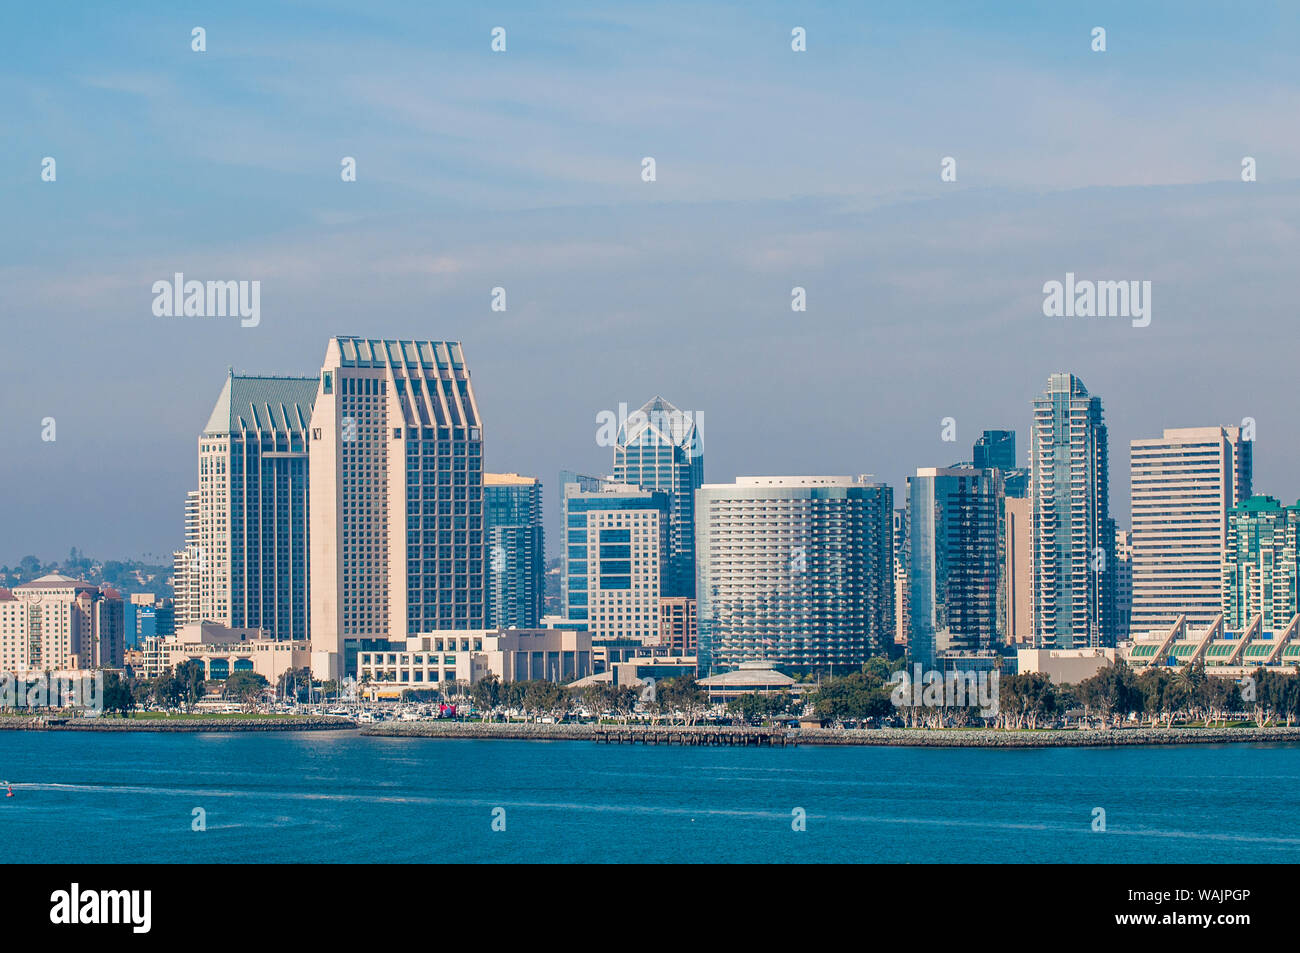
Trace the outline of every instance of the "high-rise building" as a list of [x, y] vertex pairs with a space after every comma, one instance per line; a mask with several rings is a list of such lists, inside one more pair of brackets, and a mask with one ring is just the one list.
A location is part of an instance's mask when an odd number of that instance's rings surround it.
[[190, 570], [198, 575], [197, 617], [185, 622], [208, 621], [234, 628], [257, 628], [275, 639], [306, 639], [309, 633], [308, 570], [308, 426], [318, 383], [315, 378], [242, 376], [230, 372], [198, 440], [198, 490], [197, 540], [189, 540]]
[[661, 598], [660, 603], [660, 632], [659, 649], [663, 654], [675, 656], [693, 656], [697, 654], [698, 647], [697, 605], [694, 598], [678, 596]]
[[1300, 530], [1300, 503], [1286, 507], [1273, 497], [1255, 495], [1229, 511], [1228, 538], [1222, 571], [1222, 607], [1225, 627], [1231, 630], [1243, 630], [1259, 616], [1264, 631], [1282, 631], [1300, 609], [1298, 596], [1297, 541]]
[[938, 652], [977, 652], [995, 648], [998, 641], [999, 520], [1002, 498], [999, 469], [955, 468], [919, 468], [915, 476], [908, 478], [909, 607], [910, 619], [909, 654], [913, 661], [932, 668]]
[[910, 634], [909, 595], [909, 564], [907, 526], [907, 507], [898, 507], [893, 510], [893, 550], [894, 601], [895, 611], [894, 642], [901, 647], [907, 645]]
[[697, 588], [701, 672], [734, 668], [747, 661], [765, 661], [803, 671], [847, 672], [890, 647], [894, 633], [892, 525], [893, 489], [868, 477], [814, 476], [810, 477], [741, 477], [733, 484], [705, 484], [697, 493]]
[[1051, 374], [1045, 393], [1035, 399], [1030, 456], [1030, 490], [1032, 501], [1035, 648], [1066, 649], [1114, 646], [1115, 642], [1114, 598], [1115, 594], [1114, 549], [1115, 527], [1109, 513], [1108, 438], [1100, 397], [1090, 396], [1082, 381], [1070, 373]]
[[173, 552], [173, 575], [172, 582], [175, 611], [174, 624], [178, 626], [199, 621], [200, 588], [199, 501], [199, 490], [187, 491], [184, 507], [184, 547]]
[[1133, 530], [1117, 530], [1115, 542], [1116, 593], [1116, 641], [1126, 641], [1131, 637], [1132, 627], [1133, 591]]
[[618, 482], [659, 490], [668, 494], [670, 503], [668, 557], [664, 593], [675, 596], [695, 596], [694, 494], [703, 480], [703, 451], [696, 417], [657, 396], [630, 415], [620, 429], [614, 449], [613, 479]]
[[1131, 441], [1133, 576], [1132, 629], [1140, 633], [1169, 626], [1183, 613], [1197, 630], [1207, 627], [1222, 609], [1222, 570], [1230, 510], [1250, 497], [1252, 482], [1252, 441], [1243, 440], [1238, 426], [1166, 429], [1161, 437]]
[[456, 342], [366, 339], [340, 336], [330, 339], [322, 367], [310, 425], [310, 600], [313, 671], [320, 678], [355, 672], [355, 654], [365, 640], [400, 640], [425, 631], [482, 628], [485, 623], [482, 426], [461, 345]]
[[118, 592], [57, 574], [49, 574], [7, 590], [0, 589], [0, 671], [11, 673], [55, 672], [99, 668], [121, 668], [124, 662], [125, 644], [123, 600]]
[[630, 639], [652, 646], [660, 640], [660, 607], [668, 546], [670, 502], [666, 492], [609, 481], [595, 483], [568, 482], [562, 485], [562, 510], [565, 539], [562, 597], [566, 620], [584, 623], [593, 640]]
[[512, 474], [484, 473], [483, 477], [484, 523], [488, 557], [486, 603], [486, 617], [490, 628], [537, 628], [543, 614], [545, 561], [543, 523], [542, 484], [536, 478]]
[[1033, 616], [1032, 504], [1027, 497], [1013, 497], [1009, 495], [1003, 499], [1003, 568], [1002, 579], [1003, 601], [1003, 639], [1008, 645], [1032, 645], [1034, 640]]

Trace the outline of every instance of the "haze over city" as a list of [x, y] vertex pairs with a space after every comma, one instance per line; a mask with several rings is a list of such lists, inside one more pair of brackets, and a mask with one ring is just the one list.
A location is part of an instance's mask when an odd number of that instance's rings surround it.
[[[595, 443], [596, 413], [659, 395], [701, 414], [708, 483], [759, 473], [873, 473], [899, 490], [914, 468], [965, 460], [982, 429], [1015, 428], [1023, 462], [1032, 401], [1053, 371], [1075, 372], [1104, 403], [1111, 442], [1111, 512], [1128, 524], [1128, 441], [1177, 427], [1258, 421], [1255, 490], [1289, 501], [1300, 495], [1300, 437], [1288, 388], [1294, 330], [1300, 133], [1277, 117], [1297, 115], [1297, 11], [1176, 4], [1019, 12], [1014, 23], [951, 3], [914, 10], [801, 6], [809, 53], [790, 57], [790, 13], [779, 4], [621, 11], [591, 5], [544, 12], [519, 3], [454, 13], [412, 4], [387, 13], [340, 3], [272, 13], [238, 2], [203, 17], [208, 50], [197, 56], [185, 42], [195, 16], [158, 3], [107, 13], [12, 6], [0, 15], [6, 53], [0, 75], [5, 115], [0, 374], [0, 494], [7, 512], [0, 562], [63, 556], [72, 545], [107, 559], [170, 552], [181, 544], [183, 494], [195, 484], [195, 442], [228, 372], [316, 375], [330, 335], [462, 340], [484, 418], [487, 468], [538, 475], [555, 514], [559, 470], [607, 472], [610, 450]], [[1152, 281], [1152, 321], [1043, 317], [1042, 284], [1066, 276]], [[262, 281], [261, 320], [154, 317], [150, 285], [178, 271], [202, 279]], [[1110, 47], [1099, 63], [1080, 40], [1095, 21], [1107, 26]], [[509, 55], [491, 57], [487, 31], [500, 22], [510, 33]], [[342, 157], [356, 157], [357, 182], [339, 181]], [[940, 182], [940, 161], [956, 158], [957, 181]], [[794, 286], [807, 289], [807, 312], [790, 311]], [[1258, 181], [1241, 181], [1244, 156], [1258, 160]], [[44, 156], [58, 159], [57, 181], [41, 181]], [[496, 286], [508, 289], [508, 311], [489, 308]], [[956, 418], [957, 441], [940, 440], [942, 418]], [[641, 181], [644, 156], [656, 158], [657, 181]], [[57, 440], [40, 439], [45, 417], [57, 420]]]

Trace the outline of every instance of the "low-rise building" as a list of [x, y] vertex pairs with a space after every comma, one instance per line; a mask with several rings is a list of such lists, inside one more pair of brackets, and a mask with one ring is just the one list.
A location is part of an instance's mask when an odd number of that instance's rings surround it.
[[274, 685], [286, 671], [309, 667], [311, 648], [309, 640], [279, 640], [267, 637], [261, 629], [231, 628], [210, 621], [181, 625], [171, 637], [154, 636], [146, 638], [140, 652], [140, 674], [146, 678], [152, 678], [189, 661], [197, 661], [203, 665], [205, 677], [210, 680], [222, 680], [237, 672], [249, 672], [261, 675]]
[[390, 641], [382, 646], [372, 643], [357, 655], [358, 679], [372, 697], [397, 697], [403, 690], [432, 690], [455, 680], [472, 684], [493, 673], [503, 682], [539, 679], [565, 683], [591, 675], [593, 660], [591, 637], [586, 632], [558, 629], [448, 630], [419, 634], [402, 641]]
[[1019, 674], [1036, 673], [1046, 673], [1054, 684], [1077, 684], [1094, 676], [1104, 668], [1116, 661], [1118, 654], [1116, 649], [1099, 647], [1072, 649], [1018, 649], [1017, 654], [1017, 669]]
[[711, 704], [723, 704], [735, 698], [752, 693], [771, 694], [789, 691], [802, 694], [803, 687], [792, 678], [776, 670], [772, 663], [761, 661], [741, 662], [736, 669], [701, 679], [698, 684], [707, 691]]

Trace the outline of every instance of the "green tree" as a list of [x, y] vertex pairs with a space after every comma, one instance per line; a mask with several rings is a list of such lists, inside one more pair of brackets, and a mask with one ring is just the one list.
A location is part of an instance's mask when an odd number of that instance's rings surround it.
[[224, 695], [238, 700], [246, 710], [251, 710], [264, 695], [269, 685], [268, 680], [259, 673], [243, 671], [239, 671], [231, 674], [225, 681], [223, 688]]
[[135, 696], [130, 687], [115, 671], [104, 671], [103, 708], [105, 713], [117, 713], [124, 717], [129, 717], [136, 707]]

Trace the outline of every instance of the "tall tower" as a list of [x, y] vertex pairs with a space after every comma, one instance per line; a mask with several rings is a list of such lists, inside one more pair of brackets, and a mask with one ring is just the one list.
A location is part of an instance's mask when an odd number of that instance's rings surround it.
[[1133, 440], [1130, 445], [1132, 486], [1132, 629], [1140, 633], [1172, 624], [1184, 612], [1190, 624], [1199, 629], [1209, 625], [1222, 609], [1222, 574], [1230, 512], [1250, 497], [1252, 485], [1252, 443], [1243, 439], [1236, 425], [1165, 430], [1160, 438]]
[[1100, 397], [1090, 396], [1082, 381], [1070, 373], [1051, 374], [1046, 391], [1034, 400], [1034, 417], [1031, 431], [1030, 480], [1032, 507], [1035, 647], [1042, 648], [1078, 648], [1115, 645], [1115, 573], [1114, 560], [1115, 525], [1109, 514], [1108, 441]]
[[613, 478], [616, 482], [664, 491], [670, 500], [668, 556], [664, 595], [669, 596], [695, 596], [695, 490], [702, 486], [703, 452], [698, 429], [698, 416], [680, 410], [662, 398], [657, 396], [627, 417], [619, 431], [614, 451]]
[[513, 474], [485, 473], [483, 479], [485, 537], [488, 553], [486, 604], [487, 626], [493, 628], [536, 628], [539, 624], [543, 608], [545, 563], [541, 482], [535, 478]]
[[909, 592], [910, 631], [909, 652], [914, 661], [930, 667], [939, 651], [975, 651], [992, 649], [997, 643], [999, 561], [1000, 469], [952, 468], [921, 468], [908, 481]]
[[199, 490], [187, 491], [184, 509], [185, 546], [181, 549], [173, 552], [173, 589], [175, 608], [175, 622], [177, 626], [202, 621], [199, 614], [200, 596], [200, 576], [201, 558], [199, 513], [200, 507]]
[[482, 433], [480, 417], [460, 343], [452, 342], [366, 339], [340, 336], [328, 342], [310, 425], [311, 615], [314, 671], [318, 677], [334, 677], [355, 671], [355, 652], [363, 640], [398, 640], [430, 630], [481, 628], [485, 625]]
[[196, 545], [190, 550], [191, 568], [198, 578], [197, 617], [186, 621], [210, 621], [237, 628], [259, 628], [278, 639], [306, 639], [309, 635], [308, 596], [308, 426], [316, 393], [315, 378], [238, 376], [231, 372], [198, 439], [199, 482]]
[[1260, 617], [1263, 631], [1277, 631], [1286, 627], [1300, 608], [1300, 502], [1287, 507], [1271, 496], [1256, 495], [1245, 500], [1230, 512], [1228, 541], [1222, 571], [1222, 606], [1225, 627], [1240, 631]]

